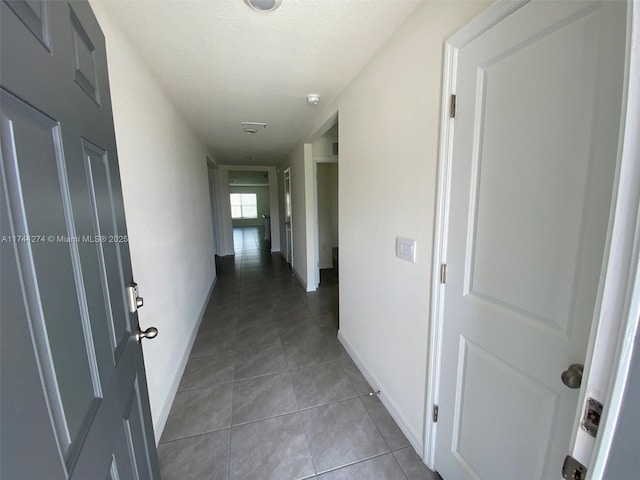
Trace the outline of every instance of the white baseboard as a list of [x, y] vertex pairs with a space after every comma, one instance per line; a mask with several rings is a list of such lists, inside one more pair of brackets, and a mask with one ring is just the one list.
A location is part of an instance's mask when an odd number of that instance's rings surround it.
[[157, 420], [154, 425], [154, 430], [156, 442], [156, 446], [158, 445], [167, 421], [172, 406], [179, 387], [180, 382], [184, 373], [194, 342], [198, 332], [210, 297], [217, 282], [217, 276], [215, 276], [204, 301], [194, 328], [189, 336], [189, 340], [185, 349], [180, 357], [176, 374], [171, 383], [170, 389]]
[[292, 269], [297, 278], [307, 293], [314, 292], [317, 290], [317, 286], [315, 286], [308, 284], [306, 280], [303, 277], [295, 268], [296, 267], [292, 267]]
[[380, 383], [372, 372], [367, 368], [349, 342], [345, 337], [340, 329], [337, 336], [339, 340], [351, 357], [354, 362], [373, 389], [375, 391], [380, 390], [379, 398], [405, 435], [418, 455], [422, 458], [424, 453], [422, 440], [420, 437], [409, 424], [404, 416], [390, 397], [385, 392], [384, 386]]
[[292, 269], [296, 277], [306, 291], [308, 291], [307, 289], [307, 285], [306, 280], [297, 270], [296, 268], [292, 266]]

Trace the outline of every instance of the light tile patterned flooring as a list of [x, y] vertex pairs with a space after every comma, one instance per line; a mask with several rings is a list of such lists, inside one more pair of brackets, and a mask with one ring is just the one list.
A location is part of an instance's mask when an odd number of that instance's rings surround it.
[[234, 228], [235, 257], [225, 257], [218, 266], [218, 281], [205, 313], [159, 446], [161, 470], [163, 480], [280, 480], [307, 479], [330, 480], [434, 480], [440, 477], [426, 468], [378, 398], [370, 395], [370, 387], [336, 337], [338, 325], [338, 285], [321, 286], [315, 293], [306, 294], [279, 254], [270, 254], [263, 241], [262, 228]]

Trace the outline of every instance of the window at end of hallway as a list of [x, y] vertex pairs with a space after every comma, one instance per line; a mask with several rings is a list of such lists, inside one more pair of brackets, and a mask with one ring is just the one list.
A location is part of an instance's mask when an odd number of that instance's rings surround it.
[[254, 193], [231, 193], [230, 196], [231, 209], [232, 219], [255, 219], [258, 217], [257, 212], [257, 195]]

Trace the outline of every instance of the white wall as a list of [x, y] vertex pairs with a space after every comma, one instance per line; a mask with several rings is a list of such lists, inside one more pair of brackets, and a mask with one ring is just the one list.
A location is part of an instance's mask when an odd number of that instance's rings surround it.
[[223, 208], [221, 200], [221, 193], [223, 189], [222, 175], [219, 168], [219, 167], [214, 168], [213, 174], [215, 201], [215, 211], [217, 227], [217, 235], [216, 244], [217, 250], [216, 254], [220, 256], [226, 256], [226, 251], [225, 236], [223, 221], [224, 217]]
[[222, 228], [223, 245], [224, 255], [235, 255], [233, 239], [233, 227], [231, 215], [229, 177], [229, 167], [223, 165], [219, 167], [219, 176], [220, 188], [217, 192], [220, 208], [220, 213], [221, 215], [219, 224]]
[[278, 224], [278, 220], [280, 217], [281, 208], [279, 202], [279, 191], [279, 175], [277, 172], [275, 167], [270, 167], [268, 170], [269, 192], [270, 198], [271, 235], [271, 252], [274, 253], [280, 252], [281, 248], [281, 240], [280, 229]]
[[[444, 40], [489, 4], [478, 2], [436, 2], [423, 4], [356, 77], [338, 99], [340, 152], [339, 186], [340, 276], [340, 338], [381, 393], [381, 397], [418, 451], [422, 451], [424, 436], [430, 296], [432, 263], [443, 44]], [[417, 239], [417, 263], [413, 264], [396, 258], [394, 250], [396, 235]]]
[[[315, 267], [313, 266], [315, 254], [307, 256], [307, 240], [315, 235], [315, 226], [311, 222], [307, 222], [307, 218], [313, 218], [312, 212], [313, 206], [313, 174], [312, 145], [300, 143], [291, 151], [286, 160], [279, 165], [279, 183], [282, 187], [282, 197], [284, 194], [284, 190], [282, 178], [284, 170], [290, 167], [291, 185], [293, 248], [293, 262], [292, 267], [295, 273], [307, 291], [315, 290]], [[281, 200], [282, 211], [280, 232], [284, 239], [284, 204]], [[283, 256], [287, 253], [283, 250]]]
[[209, 196], [211, 215], [212, 230], [213, 252], [216, 255], [220, 255], [219, 240], [217, 221], [217, 213], [218, 209], [217, 206], [216, 185], [215, 178], [216, 176], [215, 169], [208, 161], [207, 170], [208, 176]]
[[334, 142], [338, 142], [338, 130], [337, 125], [333, 125], [321, 138], [313, 142], [313, 155], [316, 156], [329, 157], [333, 156], [333, 146]]
[[158, 338], [143, 343], [151, 410], [157, 442], [164, 426], [197, 329], [203, 307], [215, 279], [212, 231], [205, 148], [160, 88], [139, 57], [101, 9], [100, 2], [91, 0], [92, 7], [105, 34], [116, 136], [134, 276], [145, 302], [139, 316], [142, 329], [155, 325], [159, 331]]

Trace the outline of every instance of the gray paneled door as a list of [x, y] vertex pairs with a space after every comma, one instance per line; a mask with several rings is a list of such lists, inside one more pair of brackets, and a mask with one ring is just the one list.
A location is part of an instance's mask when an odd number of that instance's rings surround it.
[[160, 478], [151, 420], [141, 347], [137, 341], [138, 315], [129, 305], [126, 288], [132, 281], [132, 276], [111, 110], [104, 38], [87, 1], [1, 1], [1, 220], [0, 258], [1, 270], [1, 479], [145, 479]]

